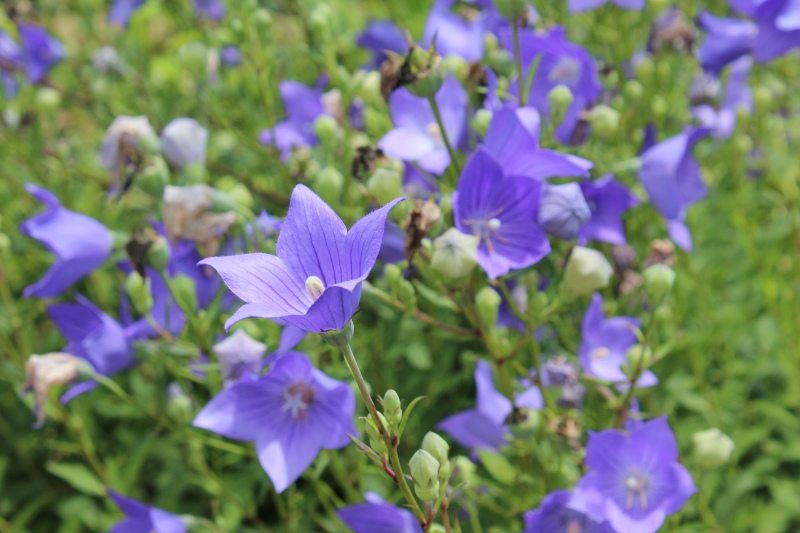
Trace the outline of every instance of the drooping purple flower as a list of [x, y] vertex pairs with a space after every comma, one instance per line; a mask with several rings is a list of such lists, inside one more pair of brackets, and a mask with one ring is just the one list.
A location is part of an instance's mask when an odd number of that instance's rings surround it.
[[242, 380], [222, 391], [197, 415], [193, 425], [236, 440], [254, 441], [260, 463], [270, 478], [277, 492], [281, 492], [291, 485], [311, 464], [321, 449], [339, 449], [349, 444], [348, 434], [356, 434], [354, 423], [355, 399], [353, 391], [346, 383], [333, 380], [314, 367], [306, 356], [297, 353], [286, 355], [277, 360], [271, 370], [257, 380]]
[[501, 166], [506, 174], [524, 176], [539, 180], [552, 177], [588, 177], [593, 163], [583, 158], [550, 150], [539, 148], [540, 115], [536, 109], [529, 107], [516, 109], [502, 109], [495, 111], [483, 144], [485, 148]]
[[603, 497], [605, 517], [615, 530], [633, 533], [653, 533], [658, 530], [667, 516], [676, 512], [684, 506], [689, 497], [697, 491], [690, 473], [678, 461], [678, 445], [665, 417], [660, 417], [641, 424], [627, 434], [613, 428], [596, 433], [590, 432], [586, 452], [587, 473], [580, 481], [575, 492], [577, 497]]
[[44, 276], [37, 282], [25, 288], [22, 294], [27, 297], [52, 298], [58, 296], [71, 285], [84, 277], [102, 264], [110, 254], [113, 242], [113, 237], [103, 224], [88, 216], [68, 210], [61, 205], [57, 197], [46, 189], [32, 184], [26, 184], [26, 190], [47, 207], [45, 211], [28, 219], [20, 225], [20, 232], [41, 242], [56, 256], [56, 260]]
[[755, 10], [754, 16], [758, 24], [758, 34], [755, 41], [754, 56], [758, 62], [764, 63], [783, 55], [793, 48], [800, 46], [800, 3], [796, 0], [764, 0]]
[[645, 0], [569, 0], [569, 9], [572, 14], [592, 10], [608, 3], [611, 3], [624, 9], [635, 10], [642, 10], [645, 5]]
[[451, 73], [446, 79], [435, 98], [441, 112], [444, 132], [439, 127], [429, 102], [424, 98], [414, 96], [404, 88], [394, 91], [390, 98], [390, 112], [395, 128], [386, 134], [377, 145], [388, 155], [404, 161], [418, 163], [421, 168], [434, 174], [442, 174], [450, 163], [450, 157], [442, 136], [447, 134], [447, 138], [454, 147], [460, 144], [466, 129], [468, 94]]
[[241, 63], [242, 55], [240, 50], [237, 46], [233, 45], [227, 45], [223, 46], [220, 52], [220, 57], [222, 64], [228, 67], [238, 67]]
[[596, 180], [585, 180], [579, 183], [591, 211], [591, 218], [580, 230], [578, 237], [578, 243], [582, 245], [591, 240], [595, 240], [622, 246], [627, 243], [622, 217], [625, 212], [639, 204], [639, 199], [626, 187], [621, 183], [615, 180], [613, 175], [608, 174]]
[[387, 58], [386, 51], [404, 54], [408, 51], [408, 42], [405, 35], [392, 20], [376, 20], [369, 23], [365, 29], [357, 38], [357, 45], [367, 50], [371, 51], [373, 55], [371, 61], [367, 63], [366, 67], [374, 69], [379, 67]]
[[[68, 342], [63, 351], [89, 362], [95, 371], [101, 375], [110, 376], [136, 365], [135, 352], [127, 331], [115, 320], [100, 310], [88, 299], [80, 295], [76, 295], [77, 303], [59, 303], [47, 307], [48, 314]], [[72, 388], [60, 400], [65, 403], [76, 396], [93, 388], [96, 384], [91, 381], [83, 382]]]
[[218, 21], [225, 17], [226, 11], [224, 3], [220, 0], [192, 0], [196, 11], [199, 16], [211, 20]]
[[584, 494], [577, 494], [564, 490], [558, 490], [547, 495], [542, 501], [538, 509], [526, 512], [524, 516], [525, 524], [524, 533], [618, 533], [603, 519], [602, 498]]
[[108, 19], [109, 23], [125, 27], [129, 24], [130, 19], [134, 12], [144, 4], [146, 0], [112, 0], [112, 4], [108, 14]]
[[693, 247], [691, 233], [685, 223], [686, 209], [707, 195], [707, 187], [703, 180], [700, 168], [691, 151], [696, 143], [712, 131], [708, 128], [699, 128], [687, 128], [684, 132], [652, 146], [640, 155], [641, 165], [638, 177], [647, 192], [651, 202], [667, 221], [667, 226], [670, 237], [677, 245], [687, 251], [691, 251]]
[[[635, 331], [640, 326], [640, 322], [637, 318], [623, 316], [606, 319], [603, 310], [603, 297], [596, 292], [593, 296], [582, 323], [581, 331], [582, 337], [578, 353], [579, 360], [585, 372], [600, 379], [618, 383], [625, 382], [628, 378], [622, 369], [623, 365], [628, 365], [627, 351], [637, 343], [637, 337]], [[637, 382], [637, 387], [647, 387], [655, 385], [658, 381], [657, 377], [649, 370], [645, 370]]]
[[443, 56], [452, 55], [459, 56], [467, 61], [479, 61], [483, 55], [485, 24], [485, 18], [478, 8], [462, 2], [460, 6], [466, 13], [456, 13], [453, 9], [459, 0], [436, 0], [429, 13], [423, 32], [423, 43], [426, 48], [435, 40], [436, 52]]
[[321, 87], [309, 87], [297, 81], [285, 80], [280, 83], [279, 90], [287, 115], [286, 119], [278, 123], [271, 129], [263, 130], [259, 136], [259, 143], [266, 145], [275, 145], [281, 153], [281, 157], [284, 162], [288, 160], [294, 147], [312, 147], [317, 145], [319, 141], [313, 130], [314, 121], [320, 116], [328, 113], [323, 103], [323, 92]]
[[109, 533], [184, 533], [188, 530], [185, 521], [179, 516], [157, 508], [148, 506], [142, 502], [124, 496], [108, 488], [108, 495], [119, 509], [125, 514], [125, 518], [114, 526]]
[[39, 83], [46, 77], [51, 68], [64, 59], [64, 48], [62, 43], [47, 33], [45, 29], [32, 23], [20, 22], [18, 26], [22, 48], [23, 60], [28, 78], [31, 83]]
[[538, 220], [539, 224], [550, 234], [564, 240], [570, 240], [578, 236], [579, 231], [591, 217], [591, 211], [579, 183], [572, 182], [561, 184], [555, 184], [544, 183], [541, 197]]
[[753, 110], [752, 91], [747, 82], [752, 66], [752, 58], [747, 56], [740, 58], [732, 63], [722, 104], [716, 110], [712, 105], [706, 104], [699, 105], [692, 108], [692, 115], [705, 127], [712, 128], [712, 134], [715, 138], [722, 139], [730, 137], [735, 130], [739, 109], [751, 114]]
[[725, 66], [753, 50], [758, 32], [758, 26], [751, 21], [739, 19], [717, 17], [704, 11], [697, 18], [698, 23], [707, 33], [706, 39], [699, 50], [699, 58], [703, 69], [718, 76]]
[[455, 226], [463, 233], [479, 236], [480, 242], [477, 252], [477, 261], [492, 280], [511, 271], [527, 267], [536, 263], [549, 253], [551, 249], [547, 236], [537, 222], [541, 183], [523, 176], [506, 174], [485, 148], [479, 148], [467, 163], [461, 175], [453, 204]]
[[256, 377], [260, 374], [267, 345], [256, 340], [249, 336], [244, 329], [238, 329], [222, 341], [213, 346], [213, 351], [217, 355], [220, 367], [220, 372], [226, 384], [233, 383], [244, 377]]
[[[597, 99], [602, 89], [594, 59], [585, 49], [569, 41], [564, 26], [555, 26], [545, 33], [539, 33], [532, 30], [521, 30], [520, 35], [520, 51], [523, 68], [523, 78], [527, 79], [529, 70], [535, 58], [541, 55], [527, 99], [528, 104], [536, 108], [546, 117], [550, 116], [549, 92], [558, 85], [563, 85], [569, 88], [573, 96], [573, 101], [568, 110], [564, 119], [556, 131], [556, 136], [562, 143], [569, 143], [580, 116], [580, 112]], [[500, 35], [506, 49], [513, 53], [514, 48], [510, 32], [505, 30]], [[508, 90], [517, 97], [517, 84], [513, 83]]]
[[320, 333], [344, 328], [355, 312], [361, 295], [361, 284], [369, 274], [378, 255], [388, 211], [402, 199], [397, 199], [361, 219], [348, 232], [344, 224], [332, 209], [307, 187], [298, 184], [293, 191], [288, 212], [277, 241], [277, 256], [261, 253], [209, 258], [199, 263], [216, 269], [228, 287], [245, 303], [226, 323], [226, 328], [240, 320], [251, 317], [281, 318], [288, 323], [307, 331]]
[[[475, 408], [460, 412], [441, 421], [437, 426], [451, 435], [455, 441], [466, 448], [472, 449], [476, 448], [492, 451], [506, 443], [506, 438], [510, 431], [506, 422], [507, 417], [512, 413], [513, 407], [510, 400], [496, 390], [493, 381], [491, 364], [484, 361], [478, 361], [475, 370], [475, 379], [477, 390], [477, 404]], [[543, 405], [543, 398], [538, 387], [529, 387], [516, 397], [517, 408], [540, 409]]]
[[343, 508], [336, 512], [339, 517], [354, 533], [422, 533], [422, 530], [414, 515], [409, 511], [385, 502], [375, 493], [366, 493], [365, 498], [368, 502]]

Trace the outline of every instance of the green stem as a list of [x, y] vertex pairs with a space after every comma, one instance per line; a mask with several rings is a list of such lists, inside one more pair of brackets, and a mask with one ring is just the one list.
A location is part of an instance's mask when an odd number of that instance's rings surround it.
[[447, 149], [456, 172], [459, 176], [461, 173], [460, 165], [456, 156], [457, 155], [452, 146], [448, 137], [443, 121], [438, 104], [435, 99], [435, 97], [429, 97], [428, 100], [429, 101], [438, 125], [444, 143]]
[[512, 32], [514, 47], [515, 58], [517, 69], [517, 78], [519, 94], [519, 103], [520, 107], [525, 107], [525, 80], [523, 76], [522, 62], [520, 48], [520, 43], [518, 21], [512, 21]]
[[392, 440], [379, 418], [377, 410], [369, 392], [367, 386], [351, 348], [349, 344], [343, 344], [341, 348], [346, 363], [350, 370], [370, 414], [372, 421], [376, 424], [389, 452], [389, 458], [396, 476], [396, 482], [419, 522], [425, 525], [426, 517], [413, 494], [405, 478], [397, 449], [397, 443]]

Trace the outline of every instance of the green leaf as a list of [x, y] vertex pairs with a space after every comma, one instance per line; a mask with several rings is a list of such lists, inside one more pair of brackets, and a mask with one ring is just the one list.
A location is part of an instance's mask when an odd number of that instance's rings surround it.
[[492, 477], [497, 481], [503, 484], [510, 485], [514, 483], [516, 476], [516, 469], [506, 458], [501, 455], [492, 453], [484, 450], [477, 451], [483, 465]]
[[410, 415], [416, 404], [428, 396], [422, 396], [414, 399], [404, 410], [403, 414], [398, 430], [398, 438], [401, 438]]
[[455, 312], [459, 311], [456, 305], [451, 299], [419, 282], [413, 282], [414, 286], [418, 294], [430, 303], [435, 306], [443, 309], [447, 309]]
[[85, 494], [100, 496], [104, 496], [106, 493], [105, 485], [84, 465], [77, 463], [60, 463], [51, 461], [46, 464], [46, 470], [52, 474], [62, 479], [79, 491]]

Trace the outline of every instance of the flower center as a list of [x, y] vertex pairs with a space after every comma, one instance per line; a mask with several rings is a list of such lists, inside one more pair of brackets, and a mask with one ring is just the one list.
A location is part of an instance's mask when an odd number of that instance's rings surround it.
[[636, 498], [638, 498], [641, 508], [645, 510], [648, 508], [647, 494], [647, 490], [649, 483], [648, 477], [639, 471], [634, 469], [624, 480], [625, 488], [627, 492], [626, 508], [630, 510], [633, 506]]
[[559, 84], [563, 84], [568, 86], [573, 85], [577, 82], [579, 78], [581, 65], [576, 59], [568, 56], [562, 56], [557, 62], [553, 68], [549, 72], [548, 78], [551, 83]]
[[325, 290], [325, 286], [323, 282], [319, 277], [315, 276], [311, 276], [306, 279], [305, 283], [305, 287], [308, 294], [312, 301], [316, 301], [323, 293]]
[[282, 412], [290, 412], [291, 416], [296, 422], [304, 419], [310, 406], [313, 402], [315, 393], [313, 388], [307, 382], [294, 382], [283, 392], [283, 398], [284, 402], [282, 408]]
[[507, 242], [499, 236], [499, 232], [502, 226], [502, 221], [497, 216], [504, 210], [503, 206], [477, 219], [464, 219], [463, 223], [470, 226], [472, 233], [477, 236], [486, 243], [486, 246], [490, 254], [495, 253], [493, 241], [492, 239], [496, 239], [501, 242]]
[[589, 358], [592, 360], [599, 360], [607, 358], [610, 354], [610, 350], [605, 347], [600, 347], [592, 350], [589, 354]]
[[438, 124], [434, 122], [435, 123], [429, 123], [426, 128], [429, 136], [434, 140], [435, 144], [439, 147], [443, 146], [443, 134], [441, 129]]

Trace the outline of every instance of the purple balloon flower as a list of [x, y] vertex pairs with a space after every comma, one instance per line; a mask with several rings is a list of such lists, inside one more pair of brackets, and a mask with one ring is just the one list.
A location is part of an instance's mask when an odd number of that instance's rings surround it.
[[575, 182], [553, 185], [545, 182], [543, 186], [538, 219], [539, 224], [550, 234], [563, 240], [570, 240], [577, 237], [580, 229], [592, 216], [590, 208], [582, 191], [580, 184]]
[[[436, 52], [443, 56], [452, 55], [459, 56], [468, 61], [479, 61], [483, 55], [485, 24], [485, 16], [480, 13], [477, 5], [474, 13], [469, 16], [454, 12], [453, 8], [459, 0], [436, 0], [429, 13], [423, 32], [423, 43], [426, 48], [435, 40]], [[471, 9], [464, 5], [463, 9]]]
[[743, 14], [751, 17], [755, 16], [756, 10], [766, 0], [727, 0], [730, 7], [738, 11]]
[[625, 212], [639, 204], [640, 200], [626, 187], [621, 183], [615, 180], [613, 175], [608, 174], [596, 180], [587, 180], [580, 182], [580, 186], [591, 210], [591, 218], [580, 230], [578, 237], [578, 243], [582, 245], [592, 239], [617, 245], [622, 245], [627, 243], [622, 217]]
[[395, 128], [389, 132], [379, 141], [378, 146], [388, 155], [404, 161], [415, 162], [423, 169], [434, 174], [442, 174], [450, 163], [450, 157], [442, 137], [447, 134], [447, 138], [454, 147], [460, 144], [466, 131], [468, 94], [452, 74], [447, 78], [435, 97], [442, 116], [444, 133], [439, 127], [429, 102], [424, 98], [415, 96], [403, 88], [394, 91], [390, 98], [390, 112]]
[[715, 138], [722, 139], [730, 137], [735, 129], [739, 110], [745, 110], [748, 114], [753, 112], [753, 104], [752, 91], [747, 82], [752, 66], [753, 61], [751, 57], [745, 56], [733, 62], [731, 66], [723, 101], [718, 110], [708, 104], [699, 105], [692, 108], [692, 114], [703, 126], [713, 129], [712, 134]]
[[260, 374], [267, 345], [253, 339], [242, 329], [238, 329], [222, 341], [214, 345], [213, 349], [218, 358], [222, 377], [226, 384], [231, 384], [244, 377], [256, 377]]
[[800, 46], [800, 2], [793, 0], [764, 0], [755, 10], [755, 18], [758, 24], [758, 34], [755, 42], [754, 55], [757, 61], [761, 63], [767, 62], [784, 54], [795, 47]]
[[219, 0], [193, 0], [194, 6], [196, 11], [200, 17], [206, 18], [211, 20], [218, 21], [225, 17], [226, 11], [225, 5]]
[[9, 101], [16, 94], [17, 84], [14, 75], [14, 71], [20, 67], [22, 63], [22, 51], [20, 47], [8, 33], [0, 28], [0, 80], [3, 83], [6, 97]]
[[44, 28], [31, 23], [21, 22], [18, 26], [22, 48], [23, 59], [26, 69], [28, 79], [32, 83], [39, 83], [45, 78], [52, 67], [64, 59], [64, 49], [62, 43], [48, 34]]
[[717, 17], [704, 11], [697, 18], [698, 23], [707, 33], [706, 39], [699, 50], [699, 58], [703, 69], [714, 74], [718, 75], [726, 65], [751, 52], [755, 44], [758, 28], [756, 24], [750, 21], [746, 20]]
[[236, 67], [241, 64], [242, 56], [240, 49], [235, 45], [226, 45], [222, 47], [220, 54], [220, 58], [223, 64], [228, 67]]
[[572, 14], [595, 9], [610, 2], [615, 5], [622, 8], [632, 10], [642, 10], [645, 5], [645, 0], [569, 0], [569, 9]]
[[115, 24], [123, 27], [127, 27], [131, 17], [136, 10], [140, 8], [144, 4], [146, 0], [113, 0], [111, 7], [108, 14], [108, 20], [111, 24]]
[[321, 87], [309, 87], [299, 82], [288, 80], [280, 83], [279, 90], [287, 115], [287, 119], [277, 124], [271, 129], [263, 130], [259, 136], [259, 143], [266, 145], [275, 145], [281, 153], [281, 157], [284, 162], [288, 160], [294, 147], [315, 147], [319, 142], [313, 130], [314, 121], [320, 116], [328, 113], [323, 103], [323, 92]]
[[[603, 297], [599, 294], [595, 293], [584, 317], [581, 329], [582, 338], [578, 353], [579, 360], [585, 372], [601, 379], [613, 382], [625, 382], [628, 378], [621, 367], [628, 364], [627, 351], [637, 343], [637, 337], [635, 330], [639, 328], [640, 322], [637, 318], [623, 316], [606, 319], [603, 310]], [[657, 377], [649, 370], [645, 370], [637, 382], [637, 387], [649, 387], [655, 385], [658, 381]]]
[[292, 353], [279, 358], [270, 372], [256, 380], [239, 381], [217, 395], [197, 416], [193, 424], [232, 439], [254, 441], [260, 463], [270, 478], [277, 492], [281, 492], [291, 485], [311, 464], [321, 449], [337, 449], [349, 445], [347, 434], [356, 434], [354, 423], [355, 396], [351, 388], [345, 383], [333, 380], [315, 368], [304, 354]]
[[124, 519], [116, 524], [108, 533], [184, 533], [188, 530], [183, 519], [179, 516], [154, 507], [150, 507], [139, 501], [124, 496], [108, 488], [108, 495], [119, 509], [126, 515]]
[[536, 263], [549, 253], [551, 249], [546, 233], [537, 223], [541, 188], [541, 183], [523, 176], [507, 175], [486, 149], [480, 147], [467, 163], [461, 175], [453, 203], [455, 226], [463, 233], [475, 235], [481, 239], [477, 252], [477, 261], [492, 280], [511, 271], [527, 267]]
[[665, 417], [659, 417], [637, 426], [627, 434], [613, 428], [596, 433], [590, 432], [586, 452], [586, 463], [589, 471], [581, 480], [576, 489], [576, 497], [603, 497], [605, 516], [616, 531], [634, 533], [653, 533], [658, 530], [667, 516], [680, 510], [689, 498], [697, 490], [687, 469], [678, 463], [678, 445]]
[[[437, 426], [451, 435], [456, 442], [468, 449], [478, 448], [493, 451], [506, 443], [506, 437], [510, 432], [505, 420], [512, 413], [513, 407], [511, 401], [495, 389], [493, 381], [491, 364], [484, 361], [477, 361], [474, 375], [477, 389], [477, 404], [475, 408], [460, 412], [441, 421]], [[540, 409], [543, 405], [543, 398], [539, 389], [535, 386], [527, 389], [516, 397], [516, 405], [521, 408]]]
[[706, 196], [707, 187], [703, 180], [700, 168], [691, 151], [696, 143], [711, 132], [710, 128], [700, 128], [687, 128], [684, 132], [652, 146], [640, 155], [642, 165], [638, 177], [647, 192], [651, 202], [667, 221], [667, 227], [671, 239], [684, 250], [691, 251], [693, 247], [691, 233], [685, 223], [686, 209]]
[[71, 285], [87, 275], [103, 263], [110, 254], [113, 241], [112, 235], [101, 223], [90, 217], [69, 210], [63, 207], [56, 196], [44, 188], [31, 184], [26, 184], [26, 190], [47, 206], [47, 210], [27, 220], [20, 225], [20, 231], [26, 235], [40, 241], [56, 256], [56, 260], [45, 275], [37, 282], [25, 288], [22, 294], [27, 297], [52, 298], [58, 296]]
[[372, 52], [372, 59], [365, 66], [372, 69], [377, 68], [387, 59], [386, 51], [393, 52], [400, 54], [405, 54], [408, 50], [408, 42], [405, 35], [392, 20], [376, 20], [369, 23], [365, 29], [357, 38], [357, 45]]
[[330, 207], [307, 187], [298, 184], [292, 193], [289, 210], [277, 240], [277, 256], [261, 253], [209, 258], [198, 263], [215, 268], [232, 292], [246, 303], [226, 323], [226, 328], [238, 321], [248, 317], [281, 318], [287, 323], [308, 331], [322, 333], [326, 331], [343, 329], [355, 313], [361, 294], [361, 285], [370, 273], [379, 252], [388, 211], [403, 198], [396, 199], [361, 219], [348, 232], [343, 222]]
[[376, 493], [365, 493], [366, 503], [350, 506], [337, 511], [339, 518], [355, 533], [422, 533], [422, 530], [414, 515], [409, 511], [384, 502]]
[[526, 512], [524, 516], [525, 524], [524, 533], [617, 533], [603, 518], [602, 498], [581, 494], [577, 494], [564, 490], [558, 490], [547, 495], [542, 501], [538, 509]]
[[494, 112], [483, 146], [501, 166], [506, 174], [524, 176], [539, 180], [552, 177], [561, 177], [570, 176], [587, 177], [594, 163], [579, 157], [539, 148], [540, 115], [536, 109], [529, 107], [516, 109], [501, 109]]
[[[520, 51], [523, 68], [523, 78], [527, 79], [529, 69], [537, 56], [541, 56], [528, 96], [528, 103], [539, 110], [545, 116], [550, 116], [549, 92], [558, 85], [563, 85], [569, 88], [573, 96], [573, 100], [562, 123], [556, 131], [556, 136], [562, 143], [569, 143], [580, 116], [580, 112], [597, 99], [602, 89], [594, 59], [585, 49], [569, 41], [564, 26], [554, 26], [546, 34], [523, 29], [520, 33]], [[514, 49], [510, 32], [505, 30], [500, 34], [505, 46], [512, 54]], [[509, 91], [516, 96], [517, 84], [512, 84]]]

